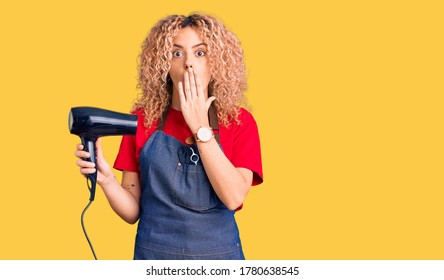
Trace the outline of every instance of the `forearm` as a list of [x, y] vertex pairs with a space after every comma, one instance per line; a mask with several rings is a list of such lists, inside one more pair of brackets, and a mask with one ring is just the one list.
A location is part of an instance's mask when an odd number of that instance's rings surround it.
[[248, 193], [251, 187], [252, 181], [252, 171], [247, 169], [237, 168], [230, 162], [221, 149], [215, 139], [205, 143], [198, 142], [198, 146], [200, 155], [202, 161], [207, 175], [214, 190], [220, 199], [229, 209], [234, 210], [238, 208], [242, 204]]
[[[103, 191], [108, 200], [109, 204], [116, 214], [120, 216], [125, 222], [132, 224], [136, 223], [139, 217], [139, 204], [136, 198], [126, 189], [120, 185], [116, 178], [114, 177], [105, 184], [101, 185]], [[136, 187], [133, 185], [126, 188]]]

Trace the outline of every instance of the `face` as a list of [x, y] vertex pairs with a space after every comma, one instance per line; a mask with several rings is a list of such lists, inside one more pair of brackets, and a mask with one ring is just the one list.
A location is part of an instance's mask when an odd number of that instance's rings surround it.
[[171, 68], [169, 72], [171, 78], [173, 82], [173, 94], [178, 95], [178, 83], [184, 81], [184, 74], [188, 67], [192, 66], [195, 70], [201, 81], [206, 97], [208, 97], [208, 85], [211, 77], [210, 68], [207, 55], [207, 46], [203, 41], [199, 33], [193, 27], [186, 27], [181, 29], [173, 39], [173, 43], [171, 63]]

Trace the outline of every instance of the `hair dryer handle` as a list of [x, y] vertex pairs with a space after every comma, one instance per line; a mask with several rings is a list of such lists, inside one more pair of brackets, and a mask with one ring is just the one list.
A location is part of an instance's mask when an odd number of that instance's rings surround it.
[[98, 168], [97, 164], [96, 147], [95, 145], [97, 138], [85, 137], [81, 136], [82, 145], [84, 146], [84, 151], [91, 153], [89, 158], [83, 158], [83, 160], [95, 163], [95, 167], [96, 171], [94, 173], [86, 175], [87, 179], [87, 180], [91, 183], [87, 185], [90, 191], [90, 201], [93, 201], [95, 197], [96, 184], [97, 180], [97, 172]]

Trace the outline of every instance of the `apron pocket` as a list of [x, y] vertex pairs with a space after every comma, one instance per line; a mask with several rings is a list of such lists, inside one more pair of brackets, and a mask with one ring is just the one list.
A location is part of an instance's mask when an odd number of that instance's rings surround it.
[[173, 203], [197, 211], [204, 211], [209, 210], [218, 206], [220, 200], [218, 198], [211, 185], [203, 167], [201, 164], [183, 164], [179, 163], [176, 169], [174, 181], [174, 185], [172, 197]]

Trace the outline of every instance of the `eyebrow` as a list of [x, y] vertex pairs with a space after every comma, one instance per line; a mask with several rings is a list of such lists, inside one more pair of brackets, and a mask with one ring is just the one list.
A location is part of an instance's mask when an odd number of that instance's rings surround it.
[[[191, 47], [194, 48], [195, 48], [202, 45], [207, 46], [207, 44], [202, 42], [202, 43], [197, 44]], [[173, 46], [178, 47], [183, 49], [184, 47], [180, 45], [176, 44], [173, 44]]]

